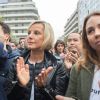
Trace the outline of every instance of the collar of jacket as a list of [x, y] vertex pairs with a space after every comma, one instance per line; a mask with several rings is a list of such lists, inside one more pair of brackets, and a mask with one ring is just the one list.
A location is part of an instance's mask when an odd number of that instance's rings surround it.
[[[53, 65], [53, 68], [56, 64], [57, 66], [57, 60], [52, 54], [47, 51], [44, 51], [44, 65], [47, 67], [51, 65]], [[30, 55], [30, 50], [26, 50], [23, 54], [22, 56], [24, 59], [25, 63], [26, 63]]]

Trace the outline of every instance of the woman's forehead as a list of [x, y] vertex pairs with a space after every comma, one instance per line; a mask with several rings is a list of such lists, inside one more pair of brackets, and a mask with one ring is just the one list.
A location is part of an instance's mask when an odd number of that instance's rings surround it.
[[96, 23], [98, 23], [96, 24], [100, 23], [100, 15], [94, 15], [96, 16], [91, 16], [87, 21], [86, 26]]

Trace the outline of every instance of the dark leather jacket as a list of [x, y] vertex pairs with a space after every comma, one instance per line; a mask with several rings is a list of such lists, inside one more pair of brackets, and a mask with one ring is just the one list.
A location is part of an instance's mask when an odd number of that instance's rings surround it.
[[[31, 93], [32, 87], [33, 80], [34, 82], [34, 100], [53, 100], [52, 96], [53, 97], [57, 94], [61, 95], [65, 95], [65, 92], [68, 85], [68, 80], [69, 80], [67, 76], [66, 69], [62, 63], [57, 61], [55, 57], [51, 54], [49, 52], [45, 51], [45, 55], [44, 60], [43, 62], [37, 63], [35, 65], [31, 64], [28, 62], [29, 54], [30, 51], [29, 51], [27, 52], [26, 52], [23, 56], [25, 60], [25, 63], [29, 64], [30, 76], [30, 80], [27, 86], [28, 87], [20, 87], [17, 83], [15, 86], [12, 91], [8, 96], [8, 100], [30, 100]], [[34, 79], [41, 71], [41, 69], [45, 67], [46, 68], [50, 66], [52, 66], [54, 69], [53, 70], [48, 77], [47, 85], [43, 88], [38, 88], [35, 82]], [[11, 68], [9, 76], [10, 80], [11, 80], [15, 79], [16, 81], [16, 71], [14, 71], [15, 67], [14, 65], [13, 68]]]

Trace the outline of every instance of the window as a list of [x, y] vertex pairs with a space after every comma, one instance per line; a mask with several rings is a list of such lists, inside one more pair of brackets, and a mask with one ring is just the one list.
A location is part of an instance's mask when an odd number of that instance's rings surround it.
[[18, 30], [15, 30], [15, 33], [18, 33]]

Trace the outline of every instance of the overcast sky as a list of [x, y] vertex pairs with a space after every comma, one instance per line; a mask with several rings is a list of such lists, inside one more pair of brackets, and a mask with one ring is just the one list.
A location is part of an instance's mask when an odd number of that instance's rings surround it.
[[39, 14], [42, 20], [44, 20], [50, 23], [52, 26], [54, 30], [55, 36], [55, 40], [57, 40], [57, 38], [64, 34], [64, 28], [65, 24], [67, 21], [67, 20], [75, 10], [77, 7], [77, 2], [80, 0], [33, 0], [36, 4], [36, 6], [38, 9]]

